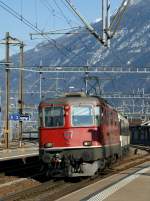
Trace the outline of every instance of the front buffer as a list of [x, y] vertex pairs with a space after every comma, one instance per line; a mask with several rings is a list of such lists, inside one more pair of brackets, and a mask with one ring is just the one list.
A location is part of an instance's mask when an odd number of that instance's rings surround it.
[[103, 148], [101, 147], [89, 147], [91, 148], [87, 148], [61, 149], [40, 149], [40, 153], [39, 154], [41, 159], [44, 166], [47, 167], [47, 174], [51, 176], [52, 177], [77, 177], [92, 176], [96, 174], [99, 170], [103, 169], [105, 165], [105, 161], [103, 158]]

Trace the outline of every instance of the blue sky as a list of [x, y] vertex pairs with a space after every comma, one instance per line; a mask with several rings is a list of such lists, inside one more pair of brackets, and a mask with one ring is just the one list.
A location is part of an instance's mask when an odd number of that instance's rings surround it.
[[[24, 17], [34, 25], [40, 29], [47, 32], [48, 31], [67, 28], [71, 26], [81, 26], [82, 24], [78, 18], [73, 15], [71, 11], [63, 4], [64, 0], [0, 0], [0, 5], [2, 5], [1, 2], [2, 2], [8, 5], [18, 13]], [[33, 30], [25, 25], [3, 9], [4, 8], [0, 7], [0, 40], [5, 37], [5, 32], [10, 32], [11, 36], [15, 37], [25, 42], [27, 50], [33, 47], [42, 40], [38, 39], [39, 40], [30, 40], [29, 33], [36, 33]], [[92, 22], [101, 17], [101, 0], [72, 0], [72, 2], [81, 14], [83, 16], [90, 22]], [[113, 13], [123, 0], [111, 0], [111, 12]], [[4, 46], [0, 45], [0, 58], [4, 58]], [[11, 47], [11, 52], [16, 54], [17, 49], [16, 47]]]

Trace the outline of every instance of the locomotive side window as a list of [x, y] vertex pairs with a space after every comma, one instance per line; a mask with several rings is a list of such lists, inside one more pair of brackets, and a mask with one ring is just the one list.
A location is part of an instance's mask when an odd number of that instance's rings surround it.
[[100, 108], [101, 107], [97, 106], [95, 108], [94, 106], [95, 118], [95, 122], [97, 126], [100, 125], [100, 117], [101, 111], [100, 113]]
[[45, 127], [62, 127], [64, 124], [64, 112], [63, 107], [59, 107], [55, 106], [53, 107], [46, 107], [45, 110]]
[[87, 126], [95, 124], [93, 122], [93, 111], [92, 106], [73, 106], [72, 109], [72, 125], [75, 126]]

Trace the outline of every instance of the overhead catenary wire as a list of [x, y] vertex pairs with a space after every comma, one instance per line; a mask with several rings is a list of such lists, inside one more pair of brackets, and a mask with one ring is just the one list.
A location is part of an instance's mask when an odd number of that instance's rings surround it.
[[38, 9], [37, 11], [38, 7], [37, 0], [35, 0], [35, 26], [37, 29], [38, 25]]
[[[34, 25], [28, 20], [24, 17], [18, 13], [13, 9], [6, 4], [0, 0], [0, 7], [2, 8], [17, 19], [33, 30], [38, 33], [41, 34], [42, 32], [42, 30], [41, 30], [37, 27]], [[53, 42], [52, 43], [57, 50], [62, 54], [65, 56], [68, 56], [63, 52], [62, 52], [60, 47], [58, 47], [56, 40], [48, 37], [44, 35], [40, 35], [44, 38], [49, 42]], [[65, 48], [68, 53], [70, 53], [70, 51], [66, 48]]]
[[[80, 35], [79, 31], [78, 29], [75, 33], [74, 30], [73, 32], [74, 28], [72, 25], [70, 20], [68, 20], [68, 18], [65, 14], [62, 9], [59, 5], [56, 0], [53, 0], [54, 3], [58, 9], [65, 20], [70, 27], [71, 30], [67, 31], [69, 32], [65, 32], [53, 31], [43, 33], [45, 34], [63, 34], [67, 35], [72, 34], [79, 34], [78, 37], [79, 41], [82, 43], [86, 50], [88, 49], [88, 48], [87, 44], [83, 41], [81, 36]], [[69, 7], [67, 5], [64, 1], [62, 1], [63, 5], [70, 11]], [[44, 0], [49, 4], [49, 5], [51, 9], [51, 6], [47, 0]], [[88, 33], [87, 30], [88, 29], [85, 29], [85, 33]], [[75, 27], [79, 29], [82, 28], [84, 27], [82, 27]], [[34, 35], [33, 33], [32, 35]], [[83, 33], [83, 30], [82, 31]]]
[[[79, 32], [81, 28], [84, 29], [82, 28], [84, 27], [77, 26], [79, 27], [73, 27], [72, 23], [71, 25], [71, 20], [69, 20], [67, 16], [65, 14], [63, 10], [56, 0], [53, 0], [54, 4], [59, 11], [62, 16], [62, 18], [66, 21], [70, 28], [67, 29], [57, 30], [45, 32], [43, 31], [41, 34], [42, 35], [51, 35], [58, 34], [63, 35], [61, 34], [67, 35], [72, 34], [70, 35], [74, 34], [78, 34], [78, 38], [81, 42], [85, 48], [86, 50], [88, 47], [84, 41], [82, 39], [80, 35], [80, 32]], [[46, 6], [46, 7], [50, 12], [54, 11], [56, 12], [52, 5], [48, 2], [50, 1], [45, 0], [43, 1], [41, 0], [41, 3]], [[33, 36], [38, 35], [39, 35], [39, 34], [33, 33], [30, 34], [30, 35], [33, 40]], [[66, 6], [69, 11], [70, 11], [70, 10], [66, 4], [62, 1], [63, 5]], [[85, 33], [87, 33], [87, 30], [85, 29]], [[70, 50], [70, 48], [66, 48], [68, 49], [69, 52]], [[76, 55], [74, 56], [79, 56], [77, 55]], [[65, 32], [62, 31], [64, 30]], [[82, 30], [82, 31], [83, 32], [84, 30]]]
[[37, 28], [31, 23], [22, 16], [23, 15], [18, 13], [6, 4], [0, 0], [0, 7], [1, 7], [16, 18], [22, 22], [30, 28], [33, 29], [33, 30], [38, 32], [41, 31], [41, 30]]
[[[10, 11], [11, 11], [10, 13], [15, 17], [20, 20], [28, 26], [34, 30], [38, 33], [40, 33], [42, 37], [43, 37], [49, 41], [52, 41], [54, 46], [58, 49], [61, 53], [62, 54], [66, 56], [68, 56], [65, 53], [60, 50], [60, 46], [59, 48], [55, 39], [51, 39], [44, 34], [43, 35], [41, 31], [37, 26], [37, 18], [36, 21], [36, 25], [34, 25], [29, 21], [25, 19], [22, 15], [22, 11], [21, 10], [21, 15], [20, 15], [6, 4], [1, 1], [0, 0], [0, 4], [4, 4], [2, 5], [4, 6], [0, 5], [0, 6], [4, 8], [5, 10]], [[66, 20], [69, 25], [71, 26], [71, 23], [70, 22], [65, 15], [62, 10], [59, 6], [57, 2], [54, 0], [54, 2], [57, 7], [60, 11], [63, 16]], [[126, 7], [126, 5], [125, 4], [121, 4], [124, 6], [122, 10], [121, 9], [120, 7], [120, 12], [124, 12], [123, 11]], [[65, 48], [67, 47], [63, 48], [69, 53], [70, 53], [70, 48]], [[87, 49], [87, 45], [85, 44], [84, 45]], [[37, 6], [37, 0], [36, 1], [36, 8]], [[64, 0], [67, 2], [70, 2], [66, 0]], [[95, 35], [95, 31], [94, 33], [91, 33]], [[84, 42], [80, 39], [82, 43]], [[118, 19], [120, 19], [119, 17]], [[129, 0], [128, 1], [129, 3]], [[36, 14], [37, 16], [37, 13]]]
[[[88, 49], [88, 48], [87, 44], [83, 41], [80, 35], [81, 34], [80, 32], [82, 28], [82, 32], [88, 33], [86, 29], [84, 30], [83, 31], [83, 27], [73, 27], [72, 23], [71, 25], [71, 20], [68, 19], [68, 18], [63, 11], [62, 8], [61, 8], [56, 0], [53, 0], [54, 3], [57, 8], [69, 26], [71, 28], [65, 29], [57, 30], [45, 32], [44, 30], [41, 34], [42, 35], [53, 35], [57, 34], [62, 35], [62, 34], [67, 35], [78, 34], [78, 40], [82, 43], [86, 50]], [[40, 2], [45, 5], [49, 11], [55, 10], [54, 9], [50, 3], [48, 2], [50, 1], [45, 0]], [[32, 37], [40, 34], [36, 33], [38, 34], [35, 33], [31, 33], [30, 35], [32, 39], [39, 39], [34, 37]], [[66, 6], [64, 2], [62, 2], [64, 6], [65, 5]], [[67, 7], [69, 10], [69, 11], [71, 10]], [[67, 48], [69, 51], [71, 50]], [[47, 5], [45, 4], [46, 2], [47, 4]], [[77, 54], [76, 56], [78, 56]]]
[[[63, 17], [59, 16], [56, 12], [55, 8], [53, 8], [53, 6], [48, 2], [50, 1], [44, 0], [40, 0], [41, 4], [45, 5], [44, 6], [53, 17], [53, 18], [56, 17], [60, 19], [60, 18], [63, 19]], [[53, 28], [55, 26], [54, 19], [53, 20]]]
[[[68, 25], [69, 25], [72, 30], [73, 28], [73, 27], [70, 20], [68, 20], [68, 19], [61, 8], [58, 4], [56, 0], [53, 0], [55, 4], [60, 11], [62, 15], [66, 21]], [[88, 47], [85, 43], [85, 41], [84, 43], [82, 39], [79, 34], [78, 38], [85, 48], [87, 49]], [[65, 5], [66, 5], [63, 1], [61, 2]], [[70, 34], [68, 32], [64, 34]], [[68, 7], [67, 6], [67, 8], [68, 8]], [[69, 10], [70, 10], [70, 9], [69, 8]], [[78, 28], [79, 28], [79, 27], [78, 26]], [[86, 29], [86, 31], [87, 31], [87, 30]], [[70, 31], [70, 33], [71, 33], [71, 32]]]
[[[136, 73], [141, 74], [150, 73], [150, 67], [142, 68], [142, 69], [138, 67], [136, 68], [135, 66], [134, 68], [123, 66], [125, 67], [101, 67], [103, 66], [95, 67], [94, 65], [94, 69], [91, 65], [90, 68], [88, 66], [69, 66], [65, 67], [59, 66], [50, 66], [44, 67], [43, 65], [42, 69], [37, 69], [38, 66], [33, 66], [35, 67], [31, 67], [25, 68], [25, 67], [21, 69], [18, 67], [8, 67], [9, 70], [19, 70], [38, 73], [57, 73], [55, 72], [64, 73], [86, 73], [90, 72], [97, 73]], [[86, 68], [88, 67], [88, 69]]]
[[[54, 3], [57, 8], [61, 14], [62, 16], [70, 27], [70, 30], [69, 28], [67, 29], [57, 30], [53, 31], [45, 32], [44, 31], [39, 34], [40, 33], [30, 33], [30, 34], [32, 40], [34, 38], [31, 36], [38, 35], [42, 35], [40, 36], [46, 35], [44, 36], [51, 34], [51, 35], [58, 34], [62, 35], [63, 34], [67, 35], [72, 34], [70, 35], [74, 34], [78, 34], [78, 38], [81, 42], [85, 48], [86, 50], [88, 47], [82, 39], [80, 35], [79, 29], [81, 29], [82, 28], [82, 32], [84, 31], [83, 28], [83, 27], [78, 27], [80, 26], [76, 27], [72, 27], [74, 26], [72, 25], [70, 20], [68, 20], [68, 18], [65, 14], [62, 9], [59, 5], [56, 0], [53, 0]], [[56, 12], [52, 5], [48, 2], [50, 1], [45, 0], [43, 1], [41, 0], [41, 3], [46, 6], [46, 7], [48, 10], [53, 12], [54, 11]], [[69, 53], [72, 52], [72, 49], [67, 47], [64, 47]], [[74, 57], [78, 57], [78, 55], [73, 52], [74, 53]], [[87, 33], [87, 31], [85, 28], [85, 33]], [[65, 30], [68, 32], [63, 32], [63, 30]], [[37, 37], [36, 39], [38, 39]], [[84, 59], [84, 56], [83, 57]]]
[[[68, 16], [66, 16], [62, 9], [57, 2], [58, 1], [54, 1], [55, 6], [56, 6], [59, 11], [61, 15], [60, 16], [55, 8], [53, 8], [53, 4], [52, 6], [49, 1], [45, 0], [44, 1], [42, 0], [39, 1], [46, 7], [50, 14], [54, 13], [56, 13], [52, 15], [58, 18], [64, 19], [70, 27], [71, 28], [61, 29], [62, 30], [67, 30], [65, 31], [70, 30], [71, 32], [71, 29], [77, 28], [81, 28], [81, 27], [80, 25], [76, 23], [76, 24], [79, 25], [74, 27], [72, 24], [71, 26], [71, 20], [68, 19]], [[51, 31], [52, 33], [56, 32], [57, 35], [57, 29], [53, 31]], [[44, 35], [48, 34], [48, 32], [43, 32], [46, 34]], [[65, 34], [67, 33], [63, 33], [61, 34]], [[67, 34], [69, 34], [68, 31]], [[32, 35], [34, 35], [33, 33]]]
[[23, 14], [23, 0], [21, 0], [20, 3], [20, 11], [22, 17]]
[[59, 10], [65, 20], [70, 27], [72, 28], [72, 26], [70, 20], [68, 20], [68, 19], [61, 8], [58, 4], [56, 0], [53, 0], [54, 3]]
[[[68, 20], [68, 16], [65, 15], [65, 13], [61, 7], [61, 5], [60, 7], [56, 0], [52, 0], [54, 1], [56, 6], [58, 9], [59, 11], [60, 9], [60, 12], [67, 23], [68, 25], [72, 26], [71, 23], [71, 22], [77, 25], [77, 26], [81, 26], [78, 22], [71, 19]], [[63, 6], [65, 6], [68, 10], [69, 12], [70, 10], [63, 0], [60, 0]], [[73, 13], [71, 12], [70, 12], [71, 14]]]

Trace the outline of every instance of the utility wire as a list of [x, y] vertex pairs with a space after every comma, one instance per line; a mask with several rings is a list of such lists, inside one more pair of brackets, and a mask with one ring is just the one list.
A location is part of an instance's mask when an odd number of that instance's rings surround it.
[[[49, 32], [49, 34], [74, 34], [73, 30], [74, 30], [74, 27], [73, 27], [70, 20], [68, 20], [68, 18], [65, 14], [62, 9], [59, 5], [56, 0], [53, 0], [54, 3], [57, 8], [60, 12], [60, 13], [69, 26], [71, 30], [70, 31], [70, 32], [65, 33], [59, 32], [61, 33]], [[78, 38], [85, 48], [87, 51], [88, 47], [85, 43], [85, 41], [84, 43], [81, 37], [79, 32]], [[45, 0], [50, 8], [51, 10], [52, 8], [52, 7], [50, 3], [48, 2], [50, 1]], [[70, 11], [70, 10], [64, 2], [62, 0], [63, 5]], [[78, 29], [81, 27], [75, 27], [75, 28], [79, 28]], [[88, 31], [86, 30], [85, 30], [86, 32]], [[68, 29], [63, 29], [66, 30]]]
[[[76, 27], [76, 29], [81, 27], [79, 26], [73, 27], [70, 22], [70, 19], [69, 21], [67, 16], [66, 16], [61, 8], [55, 0], [54, 3], [57, 8], [60, 12], [62, 16], [62, 17], [55, 14], [56, 17], [63, 19], [66, 21], [70, 28], [62, 29], [60, 30], [69, 30], [73, 29], [73, 31]], [[43, 5], [47, 8], [50, 14], [54, 12], [56, 13], [56, 11], [49, 2], [50, 1], [44, 0], [45, 1], [41, 0], [40, 0]], [[52, 31], [52, 32], [56, 32], [54, 31]], [[58, 31], [60, 31], [59, 29]], [[57, 29], [56, 31], [57, 32]]]
[[[69, 19], [68, 21], [68, 19], [61, 8], [58, 4], [56, 0], [53, 0], [56, 6], [60, 11], [60, 12], [66, 21], [67, 23], [70, 27], [71, 28], [73, 29], [73, 27], [70, 21]], [[84, 43], [86, 42], [83, 42], [82, 38], [79, 34], [78, 38], [85, 48], [87, 50], [88, 50], [88, 46]], [[70, 12], [70, 9], [68, 7], [65, 3], [65, 2], [62, 1], [62, 2], [67, 8], [68, 9], [69, 9]], [[87, 30], [86, 29], [86, 31], [87, 31]]]
[[[56, 11], [52, 6], [47, 0], [40, 0], [41, 4], [45, 5], [44, 6], [45, 8], [46, 6], [46, 8], [53, 17], [61, 18], [62, 20], [62, 17], [57, 14], [56, 15]], [[54, 23], [53, 21], [53, 25], [54, 27]]]
[[35, 31], [40, 32], [41, 30], [37, 28], [31, 23], [27, 20], [21, 15], [16, 12], [16, 11], [11, 8], [6, 4], [0, 0], [0, 7], [1, 7], [16, 18], [22, 22], [29, 27]]
[[38, 13], [37, 8], [38, 10], [37, 0], [35, 0], [35, 16], [36, 20], [35, 25], [36, 29], [38, 26], [38, 16], [37, 11]]
[[53, 0], [56, 6], [59, 10], [65, 20], [70, 27], [72, 28], [72, 24], [71, 26], [70, 20], [68, 20], [68, 19], [61, 8], [56, 1], [57, 0]]
[[[66, 21], [69, 26], [72, 27], [70, 21], [72, 20], [68, 20], [68, 18], [69, 17], [65, 16], [65, 14], [61, 8], [55, 0], [54, 4], [55, 2], [55, 5], [61, 14], [62, 15], [57, 14], [59, 13], [55, 11], [58, 11], [54, 8], [53, 7], [48, 0], [43, 0], [45, 1], [41, 0], [40, 0], [42, 4], [46, 7], [50, 14], [54, 13], [54, 12], [56, 13], [52, 16], [58, 17], [56, 18], [60, 18]], [[79, 29], [80, 27], [80, 26], [76, 23], [78, 26]]]
[[[53, 42], [52, 43], [57, 50], [62, 54], [65, 56], [67, 56], [63, 51], [62, 53], [60, 46], [59, 48], [55, 39], [50, 39], [50, 38], [46, 36], [41, 34], [42, 33], [42, 29], [41, 31], [38, 27], [35, 26], [29, 21], [25, 18], [10, 7], [6, 4], [0, 0], [0, 7], [2, 8], [17, 19], [22, 22], [27, 26], [38, 33], [49, 42]], [[65, 48], [69, 53], [71, 52]]]
[[[65, 0], [62, 0], [62, 4], [66, 7], [71, 14], [72, 14], [72, 10], [71, 12], [69, 5], [68, 7], [68, 4], [66, 4]], [[76, 16], [78, 15], [73, 15], [78, 21], [80, 19]], [[78, 23], [77, 22], [77, 24], [78, 24]]]
[[21, 16], [22, 16], [23, 10], [23, 0], [21, 0], [20, 5]]

